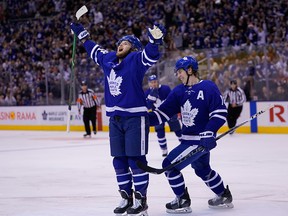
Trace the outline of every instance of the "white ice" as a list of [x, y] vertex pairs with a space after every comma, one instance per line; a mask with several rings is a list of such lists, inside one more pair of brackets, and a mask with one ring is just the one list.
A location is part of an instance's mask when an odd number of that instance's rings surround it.
[[[108, 137], [108, 132], [98, 132], [96, 136], [89, 139], [82, 138], [82, 133], [78, 132], [62, 132], [12, 131], [0, 131], [0, 216], [100, 216], [113, 215], [113, 209], [118, 205], [120, 198], [110, 155]], [[234, 209], [217, 210], [208, 208], [207, 200], [215, 196], [194, 173], [190, 167], [186, 167], [183, 172], [192, 201], [192, 213], [187, 215], [203, 216], [288, 216], [288, 135], [238, 134], [228, 135], [219, 140], [217, 148], [212, 150], [211, 165], [222, 177], [225, 184], [229, 185], [234, 198]], [[159, 175], [151, 174], [148, 194], [149, 216], [155, 216], [172, 215], [165, 212], [165, 203], [173, 200], [174, 196], [163, 173]], [[160, 167], [163, 159], [157, 141], [155, 133], [151, 133], [148, 159], [151, 166]], [[169, 150], [178, 143], [173, 133], [167, 133]]]

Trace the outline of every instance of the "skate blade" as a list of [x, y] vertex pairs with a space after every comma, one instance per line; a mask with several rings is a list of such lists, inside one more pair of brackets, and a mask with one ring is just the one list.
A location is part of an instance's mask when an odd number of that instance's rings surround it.
[[121, 213], [114, 214], [116, 215], [114, 216], [127, 216], [127, 213], [125, 212], [121, 214]]
[[183, 207], [185, 208], [173, 209], [166, 209], [166, 212], [172, 214], [180, 214], [187, 213], [191, 213], [192, 211], [191, 207]]
[[148, 214], [147, 210], [144, 211], [137, 214], [129, 214], [126, 216], [148, 216]]
[[234, 207], [233, 203], [229, 203], [225, 204], [222, 204], [217, 206], [213, 206], [209, 205], [209, 208], [214, 209], [229, 209]]

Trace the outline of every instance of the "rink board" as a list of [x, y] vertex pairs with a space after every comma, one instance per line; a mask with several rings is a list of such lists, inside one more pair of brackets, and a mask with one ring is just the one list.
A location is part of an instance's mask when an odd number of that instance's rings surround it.
[[[0, 107], [0, 130], [36, 130], [59, 131], [66, 131], [67, 114], [68, 112], [67, 106], [51, 106], [21, 107], [18, 106], [14, 107]], [[242, 112], [237, 122], [237, 124], [244, 122], [254, 114], [262, 110], [266, 109], [269, 105], [273, 104], [275, 107], [262, 114], [255, 119], [242, 126], [235, 131], [239, 133], [288, 133], [288, 102], [248, 102], [244, 104]], [[73, 106], [71, 112], [71, 131], [84, 131], [82, 115], [78, 114], [77, 106]], [[109, 118], [105, 114], [105, 106], [103, 105], [97, 112], [97, 126], [99, 131], [108, 131]], [[222, 133], [228, 130], [227, 123], [218, 131]], [[165, 130], [169, 131], [168, 125], [166, 124]], [[154, 127], [151, 127], [151, 131], [154, 132]]]

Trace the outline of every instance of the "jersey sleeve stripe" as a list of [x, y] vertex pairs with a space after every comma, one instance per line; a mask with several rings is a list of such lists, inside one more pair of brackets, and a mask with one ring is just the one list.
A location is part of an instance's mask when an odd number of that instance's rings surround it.
[[145, 63], [144, 60], [144, 56], [143, 58], [144, 52], [144, 50], [141, 55], [141, 61], [144, 66], [148, 66], [146, 65], [151, 66], [153, 66], [149, 63]]
[[97, 53], [99, 50], [100, 46], [99, 45], [95, 45], [92, 50], [91, 52], [91, 56], [90, 54], [91, 59], [93, 59], [95, 63], [99, 65], [97, 61]]
[[98, 46], [100, 45], [95, 45], [92, 49], [90, 56], [93, 60], [95, 55], [95, 50], [100, 47]]
[[159, 113], [156, 111], [154, 111], [155, 114], [158, 120], [159, 124], [162, 124], [163, 123]]
[[158, 109], [155, 110], [160, 113], [167, 121], [170, 119], [169, 116], [168, 117], [165, 113]]
[[215, 110], [210, 113], [209, 112], [209, 117], [210, 117], [216, 113], [227, 113], [227, 110], [225, 109], [219, 109]]
[[103, 54], [107, 53], [107, 51], [99, 46], [100, 45], [95, 45], [92, 50], [90, 56], [92, 60], [93, 58], [94, 63], [95, 62], [98, 66], [99, 64], [97, 60], [97, 56], [98, 52], [102, 52]]
[[225, 117], [221, 115], [216, 114], [214, 115], [213, 115], [209, 118], [211, 119], [212, 118], [216, 118], [214, 117], [222, 119], [225, 121], [226, 121], [226, 117]]
[[156, 63], [158, 59], [155, 60], [148, 57], [144, 48], [143, 52], [142, 52], [146, 60], [151, 62], [152, 63]]
[[157, 62], [157, 60], [154, 60], [148, 57], [145, 51], [146, 50], [143, 50], [141, 56], [141, 60], [143, 65], [146, 66], [146, 65], [151, 66]]

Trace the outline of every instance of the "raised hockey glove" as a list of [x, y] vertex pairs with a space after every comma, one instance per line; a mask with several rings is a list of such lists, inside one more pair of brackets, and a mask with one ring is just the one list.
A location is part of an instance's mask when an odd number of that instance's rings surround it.
[[72, 23], [71, 22], [70, 27], [73, 33], [77, 35], [78, 39], [81, 40], [89, 36], [89, 32], [80, 24], [76, 23]]
[[148, 28], [148, 36], [150, 43], [153, 43], [159, 45], [163, 44], [163, 39], [166, 32], [165, 28], [161, 25], [159, 24], [155, 24], [152, 29], [150, 28]]
[[203, 132], [199, 134], [200, 138], [200, 145], [204, 147], [205, 149], [209, 151], [214, 148], [215, 148], [217, 144], [215, 139], [214, 134], [212, 131], [207, 131]]
[[147, 98], [149, 100], [153, 102], [157, 102], [156, 101], [159, 96], [159, 94], [158, 89], [152, 89]]

